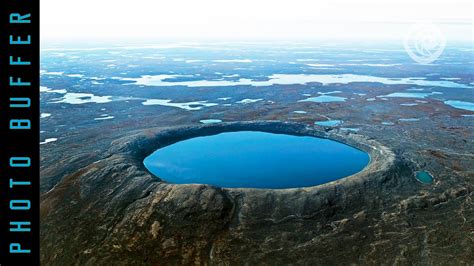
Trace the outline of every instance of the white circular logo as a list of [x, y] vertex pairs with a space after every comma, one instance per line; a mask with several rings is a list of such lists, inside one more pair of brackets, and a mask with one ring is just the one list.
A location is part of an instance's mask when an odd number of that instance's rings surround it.
[[421, 64], [429, 64], [435, 61], [442, 53], [445, 47], [446, 43], [445, 37], [441, 31], [434, 24], [428, 23], [418, 24], [413, 25], [408, 33], [405, 37], [404, 42], [404, 46], [406, 51], [411, 58], [415, 61]]

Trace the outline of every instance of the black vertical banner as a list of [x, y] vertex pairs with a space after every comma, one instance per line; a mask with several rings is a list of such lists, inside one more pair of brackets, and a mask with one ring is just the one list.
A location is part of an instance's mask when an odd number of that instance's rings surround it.
[[1, 2], [0, 61], [0, 124], [2, 135], [0, 145], [0, 265], [39, 265], [39, 259], [39, 40], [39, 0], [5, 0]]

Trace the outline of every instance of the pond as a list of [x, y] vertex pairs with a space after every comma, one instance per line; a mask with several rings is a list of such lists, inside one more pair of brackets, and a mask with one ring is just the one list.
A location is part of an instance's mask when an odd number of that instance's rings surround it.
[[349, 176], [362, 170], [369, 163], [369, 155], [365, 152], [353, 147], [333, 140], [308, 136], [300, 136], [253, 131], [237, 131], [187, 139], [159, 149], [144, 159], [144, 165], [151, 173], [165, 181], [178, 184], [207, 184], [229, 188], [264, 188], [277, 189], [315, 186]]
[[313, 124], [315, 124], [320, 126], [331, 127], [337, 126], [343, 123], [343, 121], [339, 120], [328, 120], [324, 121], [318, 121]]
[[423, 183], [427, 184], [428, 183], [432, 183], [433, 181], [433, 177], [429, 172], [425, 171], [419, 171], [415, 173], [415, 175], [416, 179]]

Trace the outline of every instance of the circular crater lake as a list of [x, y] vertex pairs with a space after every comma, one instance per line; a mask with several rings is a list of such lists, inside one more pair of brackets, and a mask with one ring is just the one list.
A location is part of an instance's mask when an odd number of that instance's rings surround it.
[[356, 173], [362, 170], [369, 162], [369, 155], [365, 152], [351, 146], [329, 139], [307, 136], [300, 136], [253, 131], [237, 131], [187, 139], [159, 149], [144, 159], [144, 165], [150, 172], [164, 181], [179, 184], [207, 184], [229, 188], [264, 188], [277, 189], [313, 186], [333, 181]]

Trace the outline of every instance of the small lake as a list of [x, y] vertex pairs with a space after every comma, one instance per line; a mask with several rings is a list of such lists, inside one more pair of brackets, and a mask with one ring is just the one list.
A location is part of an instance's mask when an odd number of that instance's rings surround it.
[[369, 155], [365, 152], [348, 145], [328, 139], [306, 136], [299, 136], [252, 131], [238, 131], [188, 139], [159, 149], [144, 159], [144, 166], [153, 174], [170, 183], [183, 184], [209, 184], [221, 187], [236, 188], [268, 188], [275, 189], [313, 186], [333, 181], [356, 173], [362, 170], [369, 162]]
[[319, 95], [321, 96], [306, 98], [308, 99], [301, 100], [298, 102], [312, 102], [321, 103], [340, 102], [345, 102], [347, 98], [343, 97], [326, 95]]
[[416, 172], [415, 175], [416, 179], [423, 183], [428, 184], [433, 182], [433, 177], [429, 172], [425, 171], [418, 171], [420, 172]]
[[328, 127], [332, 127], [340, 125], [344, 122], [340, 120], [328, 120], [326, 121], [316, 121], [314, 124], [321, 126]]
[[449, 101], [445, 101], [444, 103], [451, 106], [455, 108], [471, 111], [474, 111], [474, 103], [470, 102], [461, 101], [451, 100], [447, 100]]

